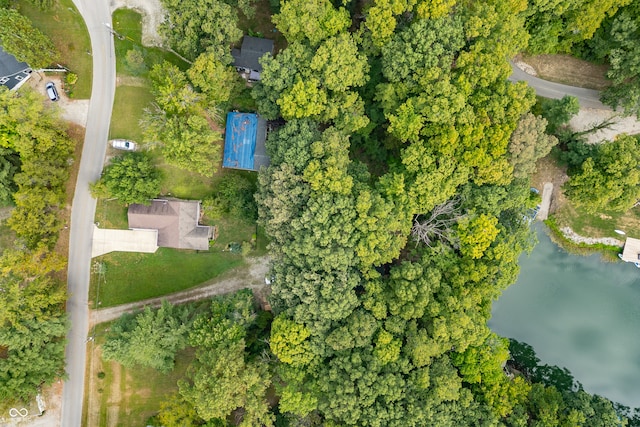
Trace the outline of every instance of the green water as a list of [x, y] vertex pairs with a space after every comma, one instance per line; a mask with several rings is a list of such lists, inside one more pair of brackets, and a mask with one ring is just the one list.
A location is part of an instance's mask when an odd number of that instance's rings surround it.
[[501, 298], [494, 303], [490, 327], [498, 334], [525, 342], [533, 346], [542, 363], [568, 368], [588, 392], [598, 394], [630, 407], [640, 407], [640, 269], [629, 263], [603, 263], [597, 255], [587, 257], [572, 255], [558, 248], [545, 233], [542, 225], [536, 225], [539, 243], [530, 256], [523, 255], [520, 260], [521, 270], [518, 282], [505, 291]]

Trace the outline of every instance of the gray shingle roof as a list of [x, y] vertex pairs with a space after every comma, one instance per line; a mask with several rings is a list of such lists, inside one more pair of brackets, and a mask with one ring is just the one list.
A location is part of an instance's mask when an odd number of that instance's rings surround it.
[[26, 63], [20, 62], [12, 55], [3, 50], [0, 45], [0, 84], [12, 89], [20, 84], [24, 81], [29, 78], [31, 71], [32, 71]]
[[267, 53], [273, 54], [274, 46], [273, 40], [259, 38], [248, 36], [244, 36], [240, 50], [234, 48], [231, 53], [234, 59], [234, 65], [237, 67], [241, 67], [260, 72], [262, 71], [262, 67], [259, 62], [260, 58]]
[[200, 202], [174, 199], [154, 199], [150, 205], [133, 204], [129, 206], [128, 213], [129, 229], [158, 229], [158, 246], [182, 249], [208, 250], [211, 233], [211, 227], [198, 225], [200, 209]]

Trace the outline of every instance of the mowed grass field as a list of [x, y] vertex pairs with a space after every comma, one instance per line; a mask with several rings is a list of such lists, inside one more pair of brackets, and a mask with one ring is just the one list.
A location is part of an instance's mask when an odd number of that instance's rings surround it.
[[92, 75], [92, 62], [90, 38], [84, 21], [71, 0], [57, 0], [51, 10], [41, 10], [27, 0], [18, 0], [16, 4], [20, 12], [32, 20], [33, 25], [45, 34], [52, 40], [60, 55], [59, 63], [78, 75], [78, 79], [70, 96], [77, 99], [87, 99], [91, 97]]
[[144, 109], [153, 101], [153, 96], [148, 85], [138, 86], [121, 85], [116, 87], [115, 97], [109, 134], [109, 139], [116, 139], [118, 138], [127, 139], [141, 143], [143, 139], [142, 131], [139, 124], [143, 114]]
[[89, 298], [94, 308], [98, 300], [98, 306], [102, 308], [164, 295], [193, 287], [234, 268], [245, 264], [242, 255], [214, 250], [198, 252], [168, 248], [159, 248], [154, 254], [116, 252], [95, 258], [92, 263], [92, 283]]

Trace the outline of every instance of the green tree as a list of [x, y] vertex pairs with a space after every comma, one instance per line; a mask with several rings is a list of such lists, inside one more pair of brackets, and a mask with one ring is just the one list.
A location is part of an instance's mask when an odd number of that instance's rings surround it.
[[193, 59], [208, 49], [215, 52], [217, 58], [226, 58], [227, 61], [231, 61], [229, 50], [230, 45], [242, 38], [242, 32], [238, 27], [238, 17], [232, 6], [220, 0], [207, 0], [203, 1], [189, 0], [163, 0], [162, 3], [167, 12], [167, 18], [160, 26], [159, 30], [169, 45], [187, 57]]
[[6, 9], [0, 8], [0, 43], [7, 52], [13, 55], [21, 61], [26, 62], [31, 68], [36, 69], [44, 68], [49, 65], [55, 63], [58, 55], [52, 42], [39, 30], [34, 27], [29, 19], [13, 9]]
[[570, 172], [570, 179], [565, 188], [568, 196], [577, 204], [584, 207], [588, 212], [595, 212], [601, 209], [605, 209], [617, 211], [625, 211], [633, 207], [640, 198], [640, 171], [638, 167], [640, 163], [639, 143], [636, 137], [621, 135], [613, 142], [599, 145], [597, 150], [575, 170]]
[[141, 49], [136, 47], [136, 48], [127, 51], [125, 57], [125, 63], [127, 68], [132, 75], [136, 76], [144, 73], [147, 71], [147, 67], [145, 63], [144, 56]]
[[32, 252], [28, 251], [6, 250], [0, 258], [0, 322], [0, 346], [2, 353], [0, 360], [0, 398], [7, 403], [19, 399], [26, 400], [34, 396], [43, 384], [50, 384], [64, 375], [64, 363], [65, 339], [68, 325], [64, 311], [64, 304], [66, 300], [66, 285], [53, 277], [52, 273], [62, 270], [64, 266], [59, 257], [49, 252], [46, 247], [42, 246]]
[[19, 166], [20, 161], [18, 155], [12, 150], [0, 146], [0, 205], [6, 205], [11, 201], [13, 193], [17, 190], [17, 188], [13, 178]]
[[536, 109], [539, 110], [539, 114], [547, 121], [547, 125], [546, 132], [555, 136], [569, 121], [574, 115], [578, 113], [580, 108], [578, 98], [567, 95], [560, 99], [541, 99]]
[[195, 408], [178, 393], [176, 393], [171, 395], [162, 402], [160, 404], [160, 409], [157, 417], [159, 422], [166, 427], [195, 427], [203, 425], [205, 421], [197, 415]]
[[[154, 66], [150, 73], [153, 86], [152, 90], [156, 101], [150, 108], [146, 109], [141, 124], [145, 140], [152, 144], [160, 144], [166, 162], [183, 169], [192, 171], [211, 177], [216, 171], [221, 158], [219, 142], [222, 136], [212, 127], [211, 122], [216, 122], [210, 111], [214, 108], [205, 101], [202, 94], [195, 91], [187, 78], [187, 74], [171, 63], [165, 62]], [[205, 64], [207, 56], [203, 56], [203, 61], [197, 62], [198, 66]], [[195, 81], [204, 84], [198, 77]], [[206, 95], [214, 98], [220, 95]]]
[[165, 374], [173, 369], [176, 352], [187, 347], [187, 335], [191, 324], [189, 307], [175, 307], [164, 300], [160, 309], [153, 310], [147, 306], [144, 311], [136, 315], [124, 315], [113, 324], [102, 348], [102, 352], [104, 360], [114, 360], [130, 368], [139, 365], [156, 369]]
[[205, 95], [207, 102], [215, 105], [229, 100], [233, 87], [238, 84], [238, 75], [233, 67], [219, 61], [213, 52], [205, 52], [197, 58], [187, 72], [190, 82]]
[[604, 1], [588, 0], [558, 0], [554, 1], [534, 0], [530, 5], [525, 13], [527, 17], [526, 21], [528, 30], [531, 36], [528, 49], [533, 53], [547, 53], [568, 52], [575, 43], [591, 38], [607, 15], [611, 16], [615, 14], [619, 7], [624, 6], [631, 0], [608, 0]]
[[637, 70], [640, 65], [640, 49], [635, 41], [640, 37], [640, 19], [638, 12], [640, 6], [637, 1], [622, 10], [615, 18], [605, 39], [608, 53], [608, 60], [610, 67], [606, 76], [612, 81], [612, 85], [602, 92], [602, 102], [615, 108], [622, 107], [626, 115], [640, 115], [640, 81]]
[[312, 46], [316, 46], [323, 40], [342, 32], [348, 28], [351, 22], [348, 12], [343, 8], [335, 9], [330, 0], [282, 0], [280, 6], [280, 12], [271, 18], [278, 29], [286, 38], [290, 42], [308, 41]]
[[527, 112], [520, 120], [517, 127], [512, 134], [509, 145], [510, 162], [513, 166], [514, 170], [513, 174], [515, 178], [524, 178], [528, 177], [535, 172], [537, 160], [546, 156], [558, 142], [557, 138], [546, 133], [547, 124], [546, 120]]
[[141, 153], [129, 153], [118, 156], [112, 159], [109, 165], [105, 169], [101, 178], [91, 188], [93, 196], [97, 198], [116, 198], [125, 204], [138, 203], [146, 204], [160, 193], [160, 178], [159, 173], [148, 157]]
[[274, 417], [270, 412], [265, 397], [267, 389], [271, 383], [268, 366], [258, 360], [248, 360], [245, 351], [245, 339], [247, 331], [255, 319], [251, 291], [241, 291], [236, 294], [216, 299], [212, 302], [211, 315], [198, 318], [195, 322], [189, 338], [190, 345], [197, 347], [196, 361], [189, 372], [186, 380], [179, 381], [178, 385], [181, 396], [194, 407], [199, 417], [207, 421], [221, 422], [234, 411], [239, 408], [243, 408], [242, 420], [238, 425], [248, 427], [258, 425], [273, 426]]
[[231, 173], [223, 176], [216, 184], [214, 194], [203, 202], [203, 206], [204, 214], [210, 218], [215, 219], [223, 215], [227, 215], [253, 222], [257, 219], [257, 206], [254, 197], [256, 189], [255, 183], [250, 180], [244, 175], [235, 173]]
[[62, 224], [58, 214], [65, 200], [65, 189], [69, 167], [72, 162], [72, 143], [65, 133], [65, 126], [58, 120], [56, 111], [44, 107], [40, 94], [26, 89], [18, 93], [10, 92], [4, 87], [0, 87], [0, 146], [16, 152], [20, 159], [20, 171], [14, 175], [13, 180], [18, 188], [13, 197], [16, 206], [7, 222], [29, 248], [34, 248], [43, 243], [52, 246], [55, 242]]

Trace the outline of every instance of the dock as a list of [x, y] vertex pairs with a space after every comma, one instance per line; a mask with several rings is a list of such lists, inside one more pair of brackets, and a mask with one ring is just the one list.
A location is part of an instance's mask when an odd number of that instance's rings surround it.
[[627, 237], [623, 251], [624, 252], [618, 256], [624, 261], [633, 263], [636, 267], [640, 268], [640, 239], [638, 239]]

